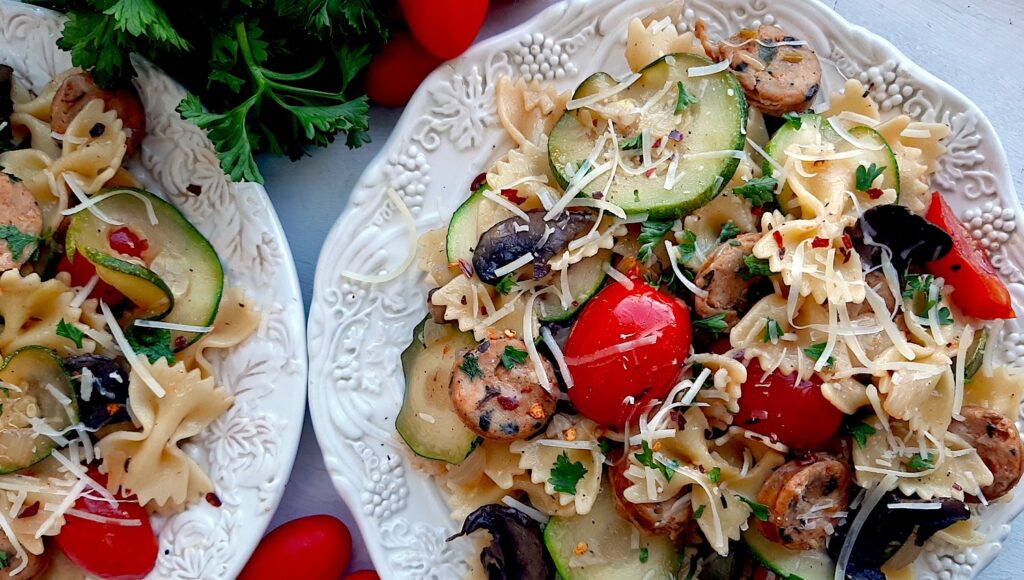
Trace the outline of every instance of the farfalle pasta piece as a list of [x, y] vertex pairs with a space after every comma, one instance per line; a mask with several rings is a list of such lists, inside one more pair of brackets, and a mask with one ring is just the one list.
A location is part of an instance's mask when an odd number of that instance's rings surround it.
[[184, 362], [189, 370], [199, 368], [203, 378], [214, 376], [214, 371], [207, 357], [208, 350], [225, 350], [238, 346], [255, 333], [259, 327], [262, 315], [256, 308], [253, 300], [247, 296], [241, 288], [233, 287], [227, 289], [224, 293], [213, 325], [213, 329], [187, 348], [176, 355], [176, 360]]
[[683, 220], [684, 229], [694, 233], [694, 253], [684, 262], [689, 269], [698, 270], [707, 258], [720, 243], [720, 237], [724, 226], [730, 223], [742, 233], [757, 232], [757, 223], [753, 216], [750, 202], [732, 193], [720, 193], [711, 201], [694, 212]]
[[856, 79], [847, 79], [844, 85], [843, 90], [830, 95], [829, 108], [822, 114], [827, 117], [837, 116], [845, 111], [877, 120], [880, 118], [878, 106], [870, 97], [863, 83]]
[[[516, 189], [516, 196], [527, 199], [518, 205], [525, 210], [541, 208], [540, 195], [547, 195], [556, 200], [562, 194], [552, 187], [555, 182], [552, 175], [546, 147], [541, 147], [531, 144], [527, 144], [519, 148], [511, 150], [496, 162], [487, 173], [487, 183], [493, 191], [501, 191], [507, 189]], [[487, 204], [492, 207], [480, 208], [481, 217], [479, 224], [483, 229], [480, 233], [496, 223], [514, 215], [509, 210], [489, 200], [485, 200], [481, 205]], [[485, 212], [493, 212], [493, 217]]]
[[571, 96], [569, 92], [558, 92], [554, 85], [536, 80], [529, 82], [522, 78], [514, 80], [508, 77], [500, 77], [495, 90], [495, 99], [498, 118], [503, 127], [519, 147], [545, 148], [547, 135], [564, 112], [566, 104]]
[[[72, 119], [64, 136], [62, 155], [55, 160], [50, 169], [55, 176], [59, 177], [65, 174], [76, 180], [86, 194], [92, 194], [104, 187], [107, 182], [115, 176], [120, 168], [127, 150], [127, 137], [121, 121], [114, 110], [104, 112], [104, 102], [98, 98], [91, 101]], [[101, 126], [105, 129], [97, 135], [94, 127]]]
[[637, 72], [654, 61], [664, 56], [675, 53], [688, 53], [706, 56], [706, 52], [692, 32], [680, 34], [677, 30], [672, 17], [665, 16], [657, 19], [644, 19], [635, 18], [628, 24], [625, 57], [632, 71]]
[[1024, 394], [1024, 374], [1011, 372], [1006, 365], [999, 365], [992, 369], [991, 375], [987, 376], [984, 371], [979, 371], [973, 376], [965, 387], [964, 404], [989, 408], [999, 413], [1011, 421], [1015, 421], [1019, 418], [1021, 401]]
[[37, 96], [17, 82], [13, 83], [11, 94], [13, 109], [10, 119], [13, 136], [17, 139], [23, 139], [28, 138], [32, 149], [39, 150], [51, 158], [56, 158], [61, 155], [61, 147], [53, 137], [50, 125], [51, 118], [50, 109], [53, 98], [57, 90], [67, 76], [79, 71], [75, 69], [70, 69], [55, 77]]
[[894, 348], [881, 355], [880, 364], [892, 363], [896, 366], [907, 363], [914, 365], [897, 369], [879, 379], [878, 390], [884, 397], [882, 406], [887, 414], [895, 419], [907, 421], [911, 431], [926, 431], [937, 438], [947, 430], [951, 421], [954, 402], [954, 380], [950, 358], [944, 354], [921, 347], [913, 346], [914, 356], [912, 361], [907, 359]]
[[436, 287], [444, 286], [460, 273], [458, 269], [450, 267], [447, 251], [446, 243], [448, 228], [444, 227], [426, 232], [419, 237], [417, 244], [417, 264], [422, 271], [426, 273], [428, 282]]
[[21, 149], [0, 153], [0, 164], [4, 172], [17, 178], [32, 194], [40, 206], [43, 216], [43, 230], [56, 231], [64, 217], [61, 212], [69, 207], [69, 196], [66, 187], [57, 183], [56, 178], [50, 170], [54, 160], [43, 151], [36, 149]]
[[930, 175], [938, 169], [939, 165], [938, 161], [946, 149], [942, 142], [949, 134], [949, 127], [943, 124], [913, 122], [908, 115], [899, 115], [882, 123], [876, 127], [891, 147], [899, 165], [901, 189], [899, 202], [916, 212], [922, 212], [926, 209], [930, 199]]
[[603, 250], [609, 250], [614, 247], [616, 239], [628, 233], [627, 227], [617, 219], [606, 216], [602, 224], [583, 237], [575, 241], [584, 240], [582, 244], [573, 249], [569, 249], [555, 256], [548, 262], [554, 271], [561, 271], [578, 262], [595, 255]]
[[130, 375], [129, 396], [130, 410], [140, 430], [115, 432], [101, 439], [97, 445], [103, 460], [103, 469], [108, 475], [108, 488], [113, 492], [119, 490], [126, 495], [135, 494], [140, 503], [152, 508], [166, 509], [180, 507], [213, 490], [213, 483], [203, 469], [180, 446], [183, 441], [198, 434], [232, 406], [234, 398], [216, 385], [213, 378], [202, 378], [200, 370], [188, 371], [182, 362], [169, 367], [166, 359], [160, 359], [154, 365], [144, 360], [139, 361], [166, 390], [166, 396], [157, 397], [134, 369]]
[[711, 376], [705, 385], [698, 393], [695, 401], [708, 406], [699, 407], [710, 426], [719, 429], [726, 429], [733, 421], [733, 415], [739, 411], [739, 400], [742, 393], [742, 387], [747, 379], [747, 369], [740, 361], [728, 356], [708, 353], [692, 355], [687, 362], [691, 364], [698, 364], [711, 371]]
[[[530, 474], [531, 481], [536, 484], [543, 484], [545, 493], [555, 498], [560, 505], [567, 506], [572, 505], [576, 514], [583, 515], [589, 513], [600, 491], [604, 457], [599, 448], [596, 433], [596, 424], [588, 419], [580, 417], [567, 417], [571, 426], [563, 431], [560, 427], [564, 426], [553, 420], [544, 437], [526, 441], [520, 440], [512, 442], [509, 450], [520, 455], [519, 466]], [[586, 471], [583, 476], [576, 484], [576, 493], [572, 494], [556, 491], [550, 480], [553, 467], [564, 452], [570, 463], [582, 463]], [[573, 431], [573, 442], [588, 442], [592, 444], [588, 449], [569, 448], [546, 444], [544, 440], [565, 441], [568, 429]]]
[[81, 321], [82, 308], [71, 306], [77, 293], [66, 285], [63, 277], [44, 281], [35, 273], [22, 277], [18, 270], [9, 270], [0, 274], [0, 345], [0, 353], [7, 355], [24, 346], [39, 345], [55, 349], [62, 357], [95, 352], [96, 344], [92, 338], [84, 338], [80, 349], [71, 339], [57, 335], [57, 326], [62, 320], [84, 332], [91, 333], [94, 329]]

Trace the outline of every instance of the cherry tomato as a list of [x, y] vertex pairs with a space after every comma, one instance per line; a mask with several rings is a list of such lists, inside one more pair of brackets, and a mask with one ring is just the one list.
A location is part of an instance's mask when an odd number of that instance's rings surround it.
[[[621, 283], [613, 283], [601, 291], [587, 303], [570, 332], [564, 353], [574, 384], [569, 393], [572, 402], [582, 414], [604, 425], [621, 427], [633, 413], [655, 399], [663, 399], [676, 383], [682, 366], [689, 353], [692, 336], [689, 308], [678, 298], [659, 292], [636, 276], [631, 290]], [[614, 348], [633, 341], [642, 341], [623, 352], [616, 352]], [[624, 400], [631, 396], [636, 401], [631, 405]]]
[[834, 407], [821, 393], [821, 379], [815, 374], [809, 379], [798, 382], [796, 372], [786, 376], [777, 370], [764, 377], [764, 371], [755, 358], [747, 366], [748, 378], [744, 385], [739, 403], [740, 409], [734, 419], [734, 424], [745, 429], [773, 438], [794, 449], [809, 450], [823, 449], [838, 434], [844, 414]]
[[264, 537], [240, 575], [238, 580], [279, 580], [285, 578], [338, 579], [351, 561], [352, 536], [345, 524], [335, 517], [327, 515], [314, 515], [293, 520], [280, 526]]
[[366, 89], [369, 97], [376, 104], [386, 107], [394, 107], [405, 106], [421, 83], [442, 61], [425, 50], [406, 32], [396, 32], [369, 64]]
[[142, 259], [144, 253], [149, 249], [149, 245], [148, 241], [129, 228], [122, 227], [111, 231], [108, 235], [108, 239], [111, 249], [123, 255]]
[[[157, 539], [152, 529], [148, 514], [133, 498], [116, 497], [127, 500], [112, 506], [105, 500], [81, 497], [76, 500], [74, 508], [108, 518], [129, 520], [133, 519], [142, 521], [141, 526], [126, 526], [92, 521], [72, 515], [65, 515], [66, 522], [56, 539], [57, 544], [70, 560], [90, 574], [105, 579], [127, 580], [143, 578], [154, 568], [159, 551]], [[91, 466], [88, 475], [102, 485], [106, 485], [106, 477]]]
[[[96, 274], [95, 266], [83, 256], [76, 256], [75, 261], [70, 261], [65, 254], [58, 265], [58, 271], [68, 273], [71, 278], [71, 286], [85, 287]], [[89, 297], [99, 299], [112, 306], [119, 304], [126, 298], [114, 287], [99, 279]]]
[[352, 573], [345, 576], [343, 580], [380, 580], [380, 578], [376, 571], [372, 570], [361, 570]]
[[398, 0], [404, 15], [412, 33], [422, 46], [442, 60], [449, 60], [463, 53], [472, 43], [481, 29], [489, 6], [489, 0]]
[[1000, 279], [990, 261], [986, 251], [975, 244], [968, 231], [939, 193], [935, 191], [926, 218], [949, 233], [953, 241], [953, 248], [946, 256], [927, 265], [929, 272], [941, 277], [954, 288], [951, 298], [964, 313], [984, 320], [1016, 318], [1009, 291]]

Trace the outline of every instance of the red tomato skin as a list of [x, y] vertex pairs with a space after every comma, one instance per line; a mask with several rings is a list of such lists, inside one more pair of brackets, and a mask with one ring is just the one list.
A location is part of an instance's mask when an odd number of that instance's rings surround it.
[[398, 107], [406, 105], [422, 81], [443, 61], [424, 50], [407, 32], [398, 32], [393, 34], [380, 53], [375, 56], [369, 65], [366, 86], [367, 94], [374, 103], [386, 107]]
[[448, 60], [459, 56], [471, 45], [481, 29], [489, 7], [489, 0], [398, 0], [411, 31], [416, 40], [433, 55], [443, 60]]
[[121, 254], [132, 257], [142, 259], [144, 253], [149, 250], [149, 245], [148, 241], [129, 228], [122, 227], [111, 231], [108, 235], [108, 241], [112, 249]]
[[378, 573], [374, 570], [362, 570], [351, 573], [345, 576], [343, 580], [380, 580]]
[[316, 580], [333, 580], [341, 577], [351, 560], [352, 537], [344, 523], [335, 517], [327, 515], [315, 515], [299, 518], [283, 524], [264, 537], [237, 580], [277, 580], [290, 578]]
[[[631, 290], [621, 283], [613, 283], [602, 290], [586, 304], [570, 332], [564, 353], [574, 384], [568, 392], [573, 403], [583, 415], [601, 424], [621, 428], [625, 422], [655, 399], [662, 400], [676, 383], [683, 364], [688, 356], [692, 338], [689, 306], [677, 298], [656, 290], [637, 277]], [[569, 362], [623, 343], [647, 337], [660, 332], [657, 342], [639, 346], [627, 352], [607, 355], [596, 361]], [[630, 395], [637, 400], [634, 404], [625, 404], [624, 399]]]
[[756, 358], [747, 364], [748, 377], [743, 387], [739, 403], [740, 409], [734, 419], [734, 425], [775, 439], [794, 449], [812, 451], [826, 449], [838, 433], [844, 415], [821, 394], [821, 379], [815, 374], [809, 379], [797, 382], [795, 373], [786, 376], [776, 370], [762, 380], [764, 372]]
[[[157, 539], [152, 529], [148, 514], [144, 508], [134, 501], [121, 502], [114, 508], [105, 501], [81, 497], [75, 501], [75, 508], [87, 512], [113, 518], [141, 520], [142, 526], [123, 526], [98, 523], [71, 515], [65, 515], [66, 522], [56, 539], [57, 544], [70, 560], [91, 574], [109, 580], [133, 580], [143, 578], [151, 572], [156, 564], [159, 548]], [[106, 477], [91, 467], [88, 474], [101, 485], [106, 485]], [[135, 500], [117, 495], [118, 499]]]
[[968, 231], [939, 193], [934, 191], [927, 215], [927, 219], [949, 233], [953, 241], [953, 246], [950, 252], [942, 258], [927, 264], [928, 271], [942, 278], [954, 288], [951, 299], [967, 315], [986, 320], [1015, 318], [1010, 293], [999, 277], [985, 250], [977, 246]]
[[[69, 273], [71, 280], [71, 285], [85, 287], [96, 273], [95, 266], [83, 256], [76, 256], [75, 261], [70, 261], [65, 254], [58, 264], [57, 271]], [[102, 280], [98, 280], [97, 284], [88, 297], [97, 298], [112, 306], [120, 304], [125, 298], [119, 291]]]

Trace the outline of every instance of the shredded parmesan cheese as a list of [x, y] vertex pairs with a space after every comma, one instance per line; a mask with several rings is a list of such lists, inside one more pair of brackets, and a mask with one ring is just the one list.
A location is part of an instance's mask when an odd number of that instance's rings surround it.
[[729, 69], [730, 63], [727, 59], [723, 61], [709, 65], [694, 67], [689, 67], [687, 70], [687, 75], [691, 78], [713, 75]]
[[414, 261], [416, 256], [417, 232], [415, 220], [409, 208], [393, 189], [388, 189], [386, 193], [388, 197], [395, 206], [402, 219], [408, 234], [409, 251], [403, 263], [395, 270], [386, 274], [370, 275], [344, 270], [339, 273], [342, 277], [369, 284], [379, 284], [388, 282], [396, 279], [408, 269]]
[[494, 270], [494, 275], [498, 277], [502, 277], [533, 261], [534, 257], [533, 253], [528, 253], [507, 264]]
[[166, 391], [141, 362], [137, 355], [131, 347], [123, 333], [116, 319], [107, 305], [101, 300], [99, 306], [112, 335], [130, 366], [132, 370], [136, 372], [143, 381], [158, 398], [162, 398], [166, 395]]
[[213, 326], [195, 326], [154, 320], [138, 319], [132, 323], [136, 326], [144, 328], [161, 329], [181, 332], [204, 333], [208, 333], [215, 329]]

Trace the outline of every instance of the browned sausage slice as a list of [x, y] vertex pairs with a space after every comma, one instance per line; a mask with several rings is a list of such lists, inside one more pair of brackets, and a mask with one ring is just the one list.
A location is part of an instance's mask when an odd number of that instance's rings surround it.
[[42, 229], [42, 214], [37, 202], [29, 190], [22, 184], [14, 181], [6, 174], [0, 173], [0, 226], [7, 235], [0, 237], [0, 272], [20, 267], [23, 263], [29, 259], [36, 247], [35, 241], [24, 245], [25, 236], [38, 237]]
[[0, 580], [32, 580], [41, 577], [48, 568], [50, 563], [50, 558], [47, 553], [41, 555], [27, 554], [27, 563], [25, 568], [19, 572], [15, 576], [11, 576], [10, 572], [22, 564], [21, 560], [15, 555], [16, 551], [4, 533], [0, 533], [0, 551], [8, 555], [9, 562], [7, 566], [0, 570]]
[[818, 57], [808, 45], [796, 46], [781, 43], [795, 42], [796, 39], [775, 26], [762, 25], [755, 31], [746, 29], [729, 39], [715, 44], [708, 42], [703, 21], [698, 19], [695, 32], [709, 55], [717, 61], [729, 60], [731, 69], [741, 84], [750, 103], [768, 115], [778, 116], [806, 110], [820, 90], [821, 68]]
[[501, 338], [483, 341], [478, 347], [465, 353], [456, 363], [449, 388], [449, 393], [457, 414], [470, 429], [485, 438], [507, 440], [528, 438], [543, 428], [555, 411], [559, 389], [556, 377], [550, 363], [542, 357], [542, 366], [551, 387], [551, 393], [541, 385], [533, 362], [527, 357], [524, 363], [513, 363], [510, 369], [501, 361], [506, 348], [513, 349], [512, 354], [527, 352], [525, 343], [518, 339]]
[[768, 478], [758, 494], [757, 501], [769, 508], [771, 518], [766, 522], [756, 521], [759, 531], [767, 538], [794, 550], [823, 549], [831, 528], [828, 524], [837, 525], [837, 514], [847, 511], [852, 479], [851, 469], [846, 463], [830, 457], [823, 456], [809, 460], [794, 460], [782, 465]]
[[680, 498], [676, 497], [657, 503], [634, 503], [627, 500], [624, 495], [625, 490], [634, 484], [625, 475], [625, 471], [631, 463], [623, 459], [608, 468], [608, 478], [613, 490], [614, 505], [620, 516], [628, 520], [641, 529], [653, 534], [669, 536], [673, 540], [693, 530], [696, 524], [692, 517], [693, 512], [691, 503], [680, 503]]
[[65, 133], [72, 120], [88, 103], [97, 98], [104, 101], [106, 111], [114, 110], [122, 122], [127, 134], [127, 156], [132, 156], [138, 151], [146, 134], [146, 116], [141, 100], [135, 91], [130, 89], [106, 90], [101, 88], [95, 83], [91, 74], [81, 73], [68, 77], [58, 89], [51, 104], [51, 128], [58, 133]]
[[[993, 500], [1002, 497], [1016, 486], [1024, 472], [1024, 448], [1019, 431], [1012, 421], [994, 410], [978, 406], [964, 406], [961, 411], [964, 421], [954, 421], [949, 428], [951, 432], [962, 437], [977, 450], [979, 456], [992, 473], [994, 478], [993, 483], [981, 490], [987, 500]], [[975, 498], [968, 498], [969, 501], [979, 501]]]
[[695, 306], [698, 316], [705, 318], [724, 313], [728, 328], [732, 328], [757, 296], [752, 290], [764, 281], [762, 277], [746, 278], [742, 275], [746, 271], [744, 258], [751, 255], [753, 246], [762, 236], [756, 233], [745, 233], [734, 239], [739, 245], [721, 244], [708, 258], [696, 275], [696, 285], [708, 293], [706, 297], [699, 296], [695, 297]]

